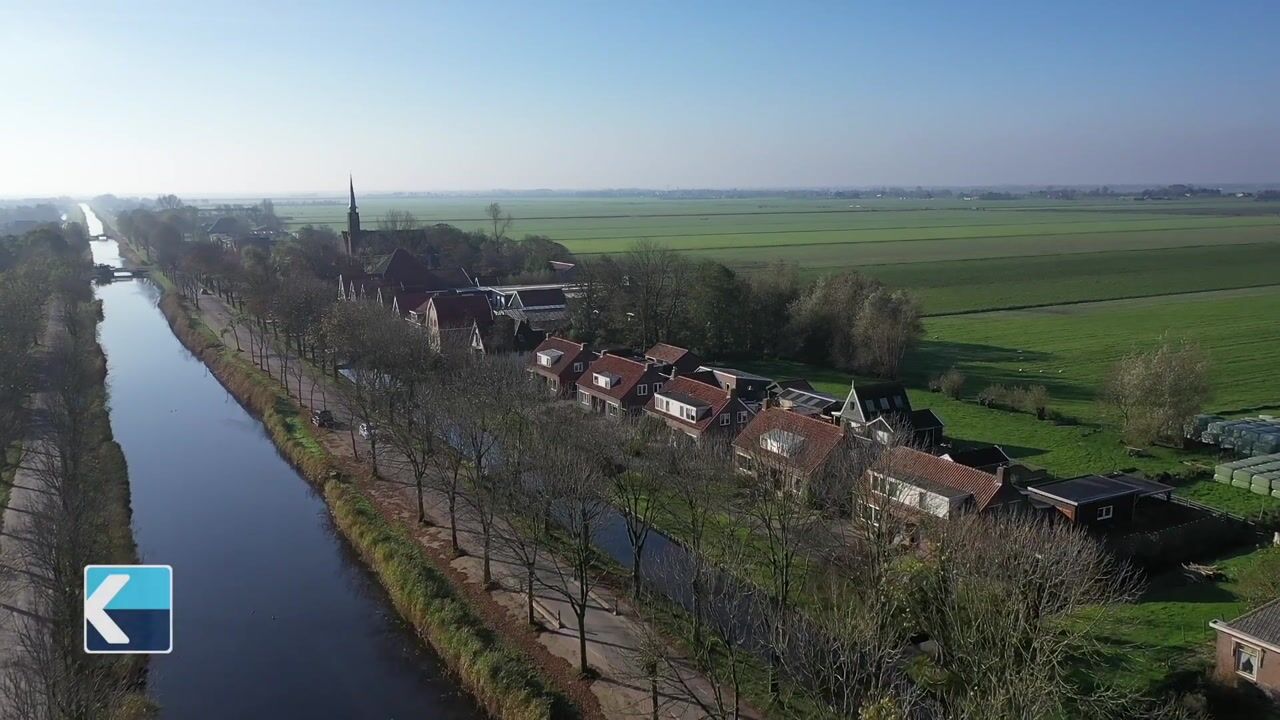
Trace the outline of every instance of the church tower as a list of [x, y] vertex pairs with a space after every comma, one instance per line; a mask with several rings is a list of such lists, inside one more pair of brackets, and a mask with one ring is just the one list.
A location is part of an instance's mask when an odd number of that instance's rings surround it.
[[347, 215], [348, 227], [346, 235], [346, 251], [348, 255], [355, 255], [356, 246], [360, 230], [360, 220], [355, 198], [353, 180], [349, 174], [349, 179], [350, 201]]

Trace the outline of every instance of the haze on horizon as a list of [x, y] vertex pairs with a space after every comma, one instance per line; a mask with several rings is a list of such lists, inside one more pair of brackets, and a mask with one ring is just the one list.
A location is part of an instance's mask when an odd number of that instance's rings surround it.
[[1047, 4], [999, 1], [830, 4], [737, 2], [679, 3], [370, 3], [232, 2], [179, 6], [146, 0], [115, 9], [88, 0], [0, 1], [0, 34], [6, 83], [0, 196], [123, 194], [337, 193], [353, 172], [361, 192], [614, 187], [796, 187], [898, 185], [1257, 183], [1280, 181], [1280, 93], [1275, 93], [1280, 56], [1280, 5], [1266, 0], [1222, 4], [1174, 0], [1157, 3], [1080, 2]]

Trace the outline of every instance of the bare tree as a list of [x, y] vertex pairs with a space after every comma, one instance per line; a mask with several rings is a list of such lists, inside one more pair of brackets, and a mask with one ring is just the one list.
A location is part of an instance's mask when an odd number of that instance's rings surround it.
[[591, 421], [565, 413], [563, 421], [547, 428], [539, 455], [539, 474], [547, 485], [555, 518], [565, 537], [560, 551], [548, 556], [553, 574], [553, 580], [542, 582], [548, 589], [565, 598], [575, 615], [579, 638], [579, 670], [584, 676], [590, 673], [586, 652], [586, 616], [597, 579], [594, 571], [596, 535], [609, 506], [607, 497], [609, 477], [618, 470], [613, 452], [617, 445], [599, 437], [598, 428], [589, 431], [579, 423]]
[[1103, 390], [1102, 403], [1120, 420], [1125, 439], [1132, 444], [1146, 446], [1159, 437], [1178, 438], [1182, 436], [1185, 424], [1204, 406], [1211, 394], [1209, 357], [1198, 347], [1186, 342], [1176, 342], [1166, 336], [1160, 339], [1155, 347], [1148, 350], [1135, 349], [1120, 359], [1112, 368]]
[[420, 225], [417, 219], [411, 212], [398, 210], [389, 210], [379, 222], [379, 229], [386, 231], [404, 231], [417, 229]]
[[513, 219], [509, 212], [505, 214], [499, 203], [495, 202], [488, 205], [485, 210], [486, 215], [492, 225], [492, 236], [494, 240], [500, 240], [506, 237], [506, 233], [512, 224]]

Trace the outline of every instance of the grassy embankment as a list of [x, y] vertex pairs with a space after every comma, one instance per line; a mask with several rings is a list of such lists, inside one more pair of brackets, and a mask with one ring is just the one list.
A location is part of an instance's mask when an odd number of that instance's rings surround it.
[[[86, 344], [86, 362], [95, 381], [84, 419], [86, 442], [90, 444], [95, 475], [102, 481], [106, 495], [101, 510], [106, 516], [107, 542], [104, 556], [94, 560], [101, 564], [133, 564], [139, 561], [136, 544], [132, 534], [132, 507], [127, 465], [122, 448], [114, 438], [110, 423], [108, 396], [106, 385], [107, 361], [100, 344], [96, 340], [97, 325], [102, 321], [101, 304], [95, 300], [87, 307], [92, 309], [76, 319], [85, 326], [81, 332], [93, 341]], [[118, 666], [113, 669], [131, 689], [122, 697], [119, 705], [111, 709], [109, 717], [119, 720], [149, 717], [155, 712], [155, 706], [145, 695], [144, 687], [148, 656], [139, 655], [118, 656]]]
[[417, 542], [378, 512], [352, 476], [358, 470], [340, 463], [317, 441], [295, 403], [274, 382], [218, 340], [210, 329], [192, 314], [165, 276], [152, 275], [165, 289], [159, 306], [182, 343], [208, 366], [228, 391], [262, 420], [275, 444], [302, 475], [321, 489], [338, 527], [378, 576], [398, 611], [434, 649], [464, 686], [492, 716], [506, 720], [524, 720], [574, 716], [580, 711], [542, 678], [531, 659], [511, 648], [483, 622], [441, 570], [437, 569]]

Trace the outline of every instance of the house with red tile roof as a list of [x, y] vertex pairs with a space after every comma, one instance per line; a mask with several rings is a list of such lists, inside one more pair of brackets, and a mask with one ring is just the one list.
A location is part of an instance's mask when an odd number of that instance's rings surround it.
[[493, 324], [493, 313], [488, 300], [483, 294], [445, 294], [433, 296], [413, 312], [426, 330], [431, 347], [438, 352], [447, 345], [469, 346], [477, 325], [483, 328]]
[[643, 360], [629, 358], [605, 352], [590, 364], [576, 382], [578, 403], [585, 409], [613, 416], [637, 412], [649, 401], [654, 391], [658, 391], [669, 378], [660, 371], [661, 366]]
[[696, 440], [712, 434], [718, 434], [728, 438], [736, 436], [756, 413], [734, 390], [686, 376], [677, 376], [663, 384], [643, 408], [646, 414], [664, 422], [671, 429]]
[[768, 477], [776, 489], [807, 493], [824, 472], [831, 471], [830, 465], [846, 435], [841, 426], [775, 407], [768, 407], [757, 414], [738, 435], [732, 443], [739, 469], [762, 478]]
[[968, 512], [982, 512], [1026, 507], [1026, 497], [1006, 477], [1006, 468], [998, 468], [994, 474], [960, 464], [905, 446], [888, 448], [867, 472], [870, 491], [865, 501], [864, 515], [874, 523], [882, 512], [891, 512], [902, 515], [928, 515], [944, 519]]
[[696, 354], [687, 349], [663, 343], [657, 343], [645, 352], [645, 359], [656, 365], [663, 366], [665, 373], [669, 376], [694, 372], [701, 366], [702, 361]]
[[586, 343], [577, 343], [558, 336], [552, 336], [544, 339], [534, 350], [526, 367], [528, 372], [544, 381], [550, 393], [564, 397], [574, 393], [578, 379], [594, 359], [594, 355]]

